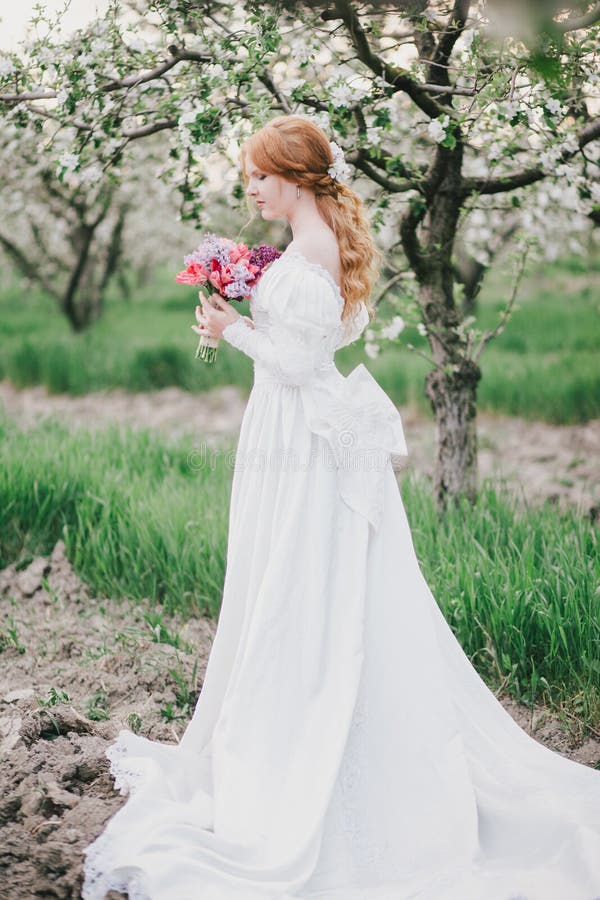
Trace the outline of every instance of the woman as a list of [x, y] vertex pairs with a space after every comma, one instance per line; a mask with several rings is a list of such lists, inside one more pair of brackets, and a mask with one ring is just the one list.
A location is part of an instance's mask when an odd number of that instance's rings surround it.
[[359, 336], [369, 319], [375, 250], [358, 196], [338, 180], [339, 162], [323, 131], [304, 117], [284, 115], [255, 133], [242, 148], [242, 167], [248, 195], [260, 207], [264, 220], [286, 217], [294, 234], [291, 245], [264, 275], [251, 300], [252, 324], [221, 298], [197, 311], [197, 333], [225, 339], [254, 359], [254, 384], [241, 427], [231, 494], [227, 564], [220, 618], [200, 698], [179, 746], [162, 745], [124, 731], [108, 752], [117, 786], [132, 795], [86, 852], [84, 900], [100, 900], [111, 887], [150, 900], [384, 900], [592, 900], [600, 897], [600, 774], [549, 751], [519, 728], [476, 673], [444, 619], [421, 574], [390, 458], [407, 452], [398, 411], [361, 364], [345, 379], [332, 362], [335, 349]]

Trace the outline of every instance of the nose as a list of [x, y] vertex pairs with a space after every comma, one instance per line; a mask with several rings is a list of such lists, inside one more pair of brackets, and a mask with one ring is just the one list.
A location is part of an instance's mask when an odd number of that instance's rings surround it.
[[256, 194], [256, 188], [253, 183], [254, 182], [250, 181], [247, 186], [246, 191], [247, 195], [252, 196]]

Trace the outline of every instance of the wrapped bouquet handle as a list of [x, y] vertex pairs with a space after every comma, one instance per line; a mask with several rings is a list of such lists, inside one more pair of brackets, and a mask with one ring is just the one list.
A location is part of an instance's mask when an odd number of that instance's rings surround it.
[[[200, 359], [207, 363], [212, 363], [216, 360], [220, 339], [211, 337], [207, 335], [200, 335], [199, 342], [195, 354], [195, 359]], [[211, 299], [211, 292], [207, 294], [201, 289], [198, 294], [200, 301], [204, 298], [211, 306], [215, 306]]]

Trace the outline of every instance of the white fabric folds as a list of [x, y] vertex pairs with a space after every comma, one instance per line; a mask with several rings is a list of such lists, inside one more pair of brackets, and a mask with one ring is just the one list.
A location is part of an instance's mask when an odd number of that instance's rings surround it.
[[201, 692], [193, 716], [177, 746], [153, 742], [123, 729], [107, 753], [117, 788], [130, 796], [86, 851], [82, 900], [102, 900], [110, 889], [127, 891], [131, 900], [600, 900], [600, 773], [550, 752], [519, 728], [478, 675], [455, 638], [422, 576], [391, 461], [392, 453], [407, 453], [400, 418], [390, 401], [362, 365], [344, 379], [333, 364], [334, 349], [354, 339], [366, 325], [364, 311], [350, 327], [341, 323], [342, 298], [329, 273], [296, 254], [286, 255], [271, 265], [250, 302], [256, 329], [237, 321], [225, 330], [225, 338], [255, 358], [255, 380], [241, 426], [232, 481], [226, 569], [219, 620]]
[[251, 329], [239, 319], [224, 330], [223, 337], [255, 360], [255, 384], [270, 381], [299, 387], [308, 429], [326, 439], [330, 452], [330, 463], [337, 469], [340, 495], [350, 507], [368, 519], [376, 529], [380, 528], [383, 505], [384, 473], [390, 456], [407, 456], [407, 450], [401, 418], [397, 409], [362, 363], [344, 378], [333, 363], [334, 351], [357, 338], [369, 320], [366, 308], [362, 303], [357, 319], [345, 325], [340, 318], [344, 303], [337, 286], [327, 271], [314, 264], [309, 264], [295, 252], [281, 259], [269, 274], [265, 288], [253, 302], [256, 329]]

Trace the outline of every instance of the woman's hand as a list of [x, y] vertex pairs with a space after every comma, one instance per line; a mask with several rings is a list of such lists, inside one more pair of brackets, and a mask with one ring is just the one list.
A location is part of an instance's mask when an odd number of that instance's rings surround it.
[[217, 339], [221, 339], [223, 328], [240, 318], [240, 314], [232, 308], [228, 301], [217, 294], [211, 295], [210, 302], [200, 293], [201, 306], [197, 306], [195, 310], [195, 316], [199, 326], [190, 326], [198, 334]]

